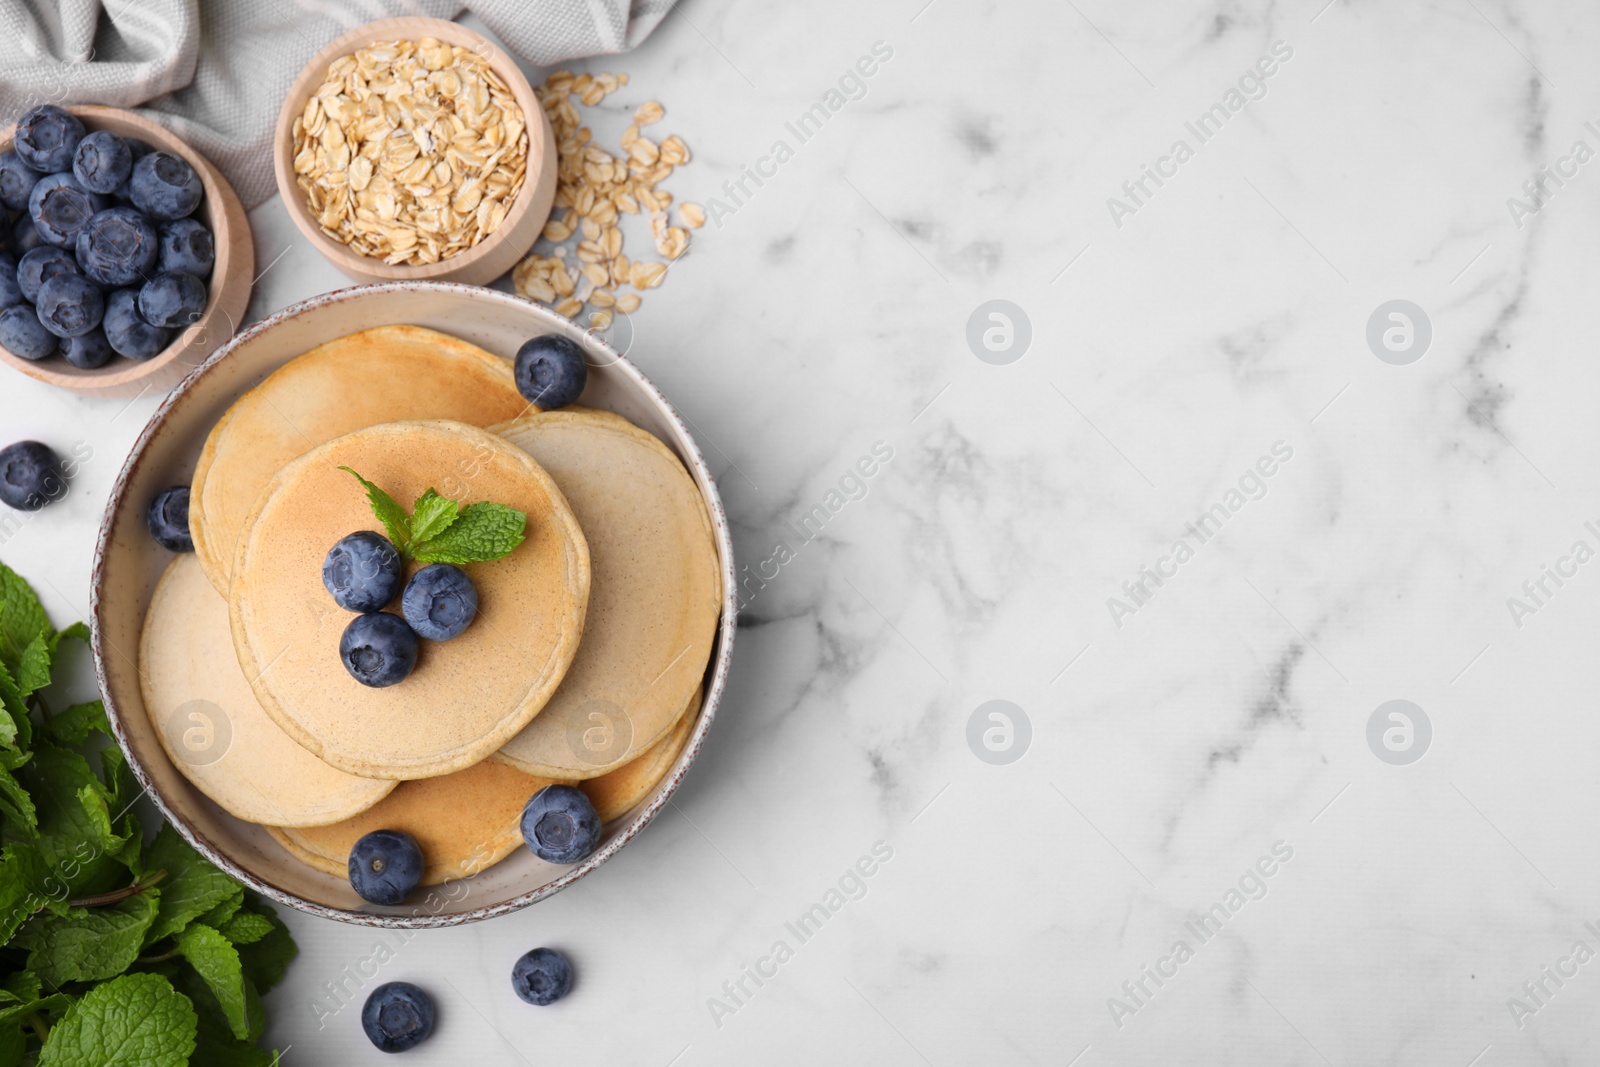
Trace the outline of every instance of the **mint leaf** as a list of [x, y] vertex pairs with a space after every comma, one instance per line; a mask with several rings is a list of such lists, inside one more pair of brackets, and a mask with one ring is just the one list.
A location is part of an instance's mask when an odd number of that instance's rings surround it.
[[223, 1023], [216, 1012], [208, 1011], [200, 1014], [196, 1048], [189, 1062], [194, 1067], [279, 1067], [279, 1054], [258, 1048], [252, 1041], [236, 1039], [228, 1026]]
[[10, 760], [0, 761], [0, 819], [4, 820], [9, 840], [27, 840], [36, 836], [37, 826], [37, 811], [31, 796], [11, 772], [13, 768], [6, 764], [26, 762], [30, 753], [17, 753]]
[[455, 501], [440, 496], [431, 486], [414, 504], [411, 522], [411, 540], [405, 548], [409, 549], [412, 544], [424, 542], [440, 534], [457, 520], [459, 508]]
[[214, 995], [235, 1037], [244, 1040], [250, 1036], [247, 1002], [246, 983], [239, 955], [232, 942], [217, 930], [203, 924], [195, 923], [184, 929], [177, 939], [177, 950], [195, 969]]
[[24, 695], [18, 687], [9, 669], [0, 663], [0, 745], [12, 748], [20, 737], [23, 746], [31, 743], [32, 727]]
[[[8, 943], [17, 931], [45, 901], [44, 892], [49, 872], [38, 850], [28, 845], [12, 844], [0, 851], [0, 944]], [[10, 994], [21, 999], [32, 999], [38, 992], [36, 985], [30, 996], [25, 998], [15, 991]]]
[[254, 913], [245, 912], [235, 915], [220, 926], [220, 932], [236, 945], [248, 945], [259, 941], [274, 930], [272, 922], [265, 917]]
[[110, 736], [110, 729], [103, 702], [97, 700], [85, 703], [73, 705], [55, 714], [43, 724], [42, 731], [49, 739], [64, 746], [77, 746], [84, 743], [91, 732], [98, 732]]
[[368, 501], [375, 515], [383, 525], [396, 549], [403, 553], [411, 537], [410, 521], [404, 509], [386, 492], [346, 465], [339, 468], [355, 477], [367, 491]]
[[41, 630], [23, 650], [16, 677], [17, 686], [24, 698], [50, 684], [51, 670], [54, 654], [54, 644], [46, 632]]
[[15, 674], [21, 661], [23, 651], [38, 634], [51, 632], [49, 623], [39, 599], [30, 586], [4, 563], [0, 563], [0, 664]]
[[462, 509], [456, 521], [439, 535], [423, 543], [412, 546], [412, 555], [418, 562], [431, 563], [439, 562], [459, 565], [497, 559], [510, 554], [524, 541], [527, 515], [505, 505], [481, 501]]
[[128, 974], [92, 989], [50, 1031], [39, 1058], [39, 1067], [167, 1067], [186, 1062], [195, 1048], [198, 1020], [192, 1005], [160, 974]]
[[15, 937], [15, 945], [31, 949], [26, 965], [48, 985], [55, 989], [68, 981], [93, 981], [115, 977], [125, 971], [139, 955], [145, 932], [156, 917], [159, 889], [152, 888], [109, 906], [73, 909], [67, 916], [44, 915], [34, 919]]
[[126, 835], [113, 832], [105, 788], [82, 755], [41, 740], [35, 745], [30, 759], [16, 770], [16, 779], [29, 793], [37, 814], [37, 833], [7, 821], [0, 831], [6, 844], [22, 840], [36, 843], [57, 884], [57, 895], [64, 899], [107, 891], [126, 884], [126, 873], [112, 856], [127, 844]]
[[[0, 1012], [0, 1025], [5, 1025], [24, 1018], [33, 1013], [51, 1014], [68, 1009], [72, 1003], [72, 998], [66, 994], [56, 993], [42, 997], [37, 996], [6, 1005]], [[5, 1059], [0, 1059], [0, 1063], [5, 1063]]]
[[193, 920], [220, 929], [240, 911], [244, 901], [244, 886], [236, 886], [236, 891], [229, 899], [225, 900], [209, 911]]
[[239, 889], [237, 883], [202, 857], [169, 824], [163, 825], [149, 849], [144, 864], [146, 871], [165, 870], [168, 877], [161, 883], [160, 912], [145, 936], [145, 944], [149, 945], [176, 934], [192, 921], [233, 896]]
[[289, 964], [297, 954], [298, 950], [287, 928], [266, 903], [247, 893], [245, 911], [266, 918], [272, 927], [272, 932], [255, 942], [238, 946], [245, 973], [259, 992], [265, 994], [283, 978]]

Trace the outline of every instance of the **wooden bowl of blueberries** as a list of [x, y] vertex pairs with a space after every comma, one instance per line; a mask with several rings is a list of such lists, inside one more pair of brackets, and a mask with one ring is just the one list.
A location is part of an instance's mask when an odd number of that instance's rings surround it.
[[46, 105], [30, 110], [0, 136], [0, 344], [0, 360], [38, 380], [77, 391], [116, 389], [159, 376], [172, 383], [234, 335], [247, 308], [254, 270], [254, 248], [246, 216], [236, 194], [211, 163], [163, 127], [135, 113], [107, 107]]

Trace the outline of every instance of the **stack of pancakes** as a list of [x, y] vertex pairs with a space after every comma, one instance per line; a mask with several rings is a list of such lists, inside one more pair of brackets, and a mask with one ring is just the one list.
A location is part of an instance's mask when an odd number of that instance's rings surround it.
[[[240, 398], [213, 427], [194, 474], [189, 520], [197, 552], [176, 556], [154, 591], [141, 638], [140, 667], [146, 711], [175, 766], [206, 796], [239, 819], [261, 824], [297, 859], [342, 878], [352, 844], [371, 829], [398, 829], [417, 838], [427, 861], [424, 885], [471, 875], [503, 859], [520, 845], [519, 817], [526, 800], [551, 782], [577, 783], [608, 822], [628, 813], [673, 766], [693, 729], [720, 609], [720, 577], [710, 521], [700, 491], [674, 452], [618, 414], [576, 407], [542, 412], [518, 394], [509, 361], [447, 335], [414, 326], [385, 326], [326, 343], [288, 363]], [[360, 529], [384, 533], [358, 483], [340, 467], [356, 469], [405, 506], [430, 487], [464, 505], [487, 499], [527, 513], [526, 541], [507, 557], [466, 567], [479, 595], [479, 613], [465, 633], [447, 642], [425, 642], [413, 674], [391, 688], [367, 689], [348, 674], [338, 655], [339, 636], [353, 616], [336, 605], [322, 584], [322, 559], [337, 540]]]

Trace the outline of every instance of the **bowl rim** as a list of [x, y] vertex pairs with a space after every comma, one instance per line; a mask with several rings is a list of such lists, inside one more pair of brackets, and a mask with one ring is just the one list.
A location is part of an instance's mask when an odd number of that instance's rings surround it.
[[[553, 135], [542, 139], [534, 135], [542, 123], [548, 129], [548, 119], [531, 83], [514, 61], [488, 37], [458, 22], [423, 16], [397, 16], [365, 23], [345, 32], [324, 46], [302, 67], [287, 90], [274, 125], [272, 149], [273, 169], [279, 196], [296, 228], [326, 258], [346, 276], [377, 277], [392, 281], [445, 280], [444, 276], [470, 269], [500, 248], [532, 207], [539, 185], [538, 174], [557, 162], [545, 153], [554, 150]], [[410, 39], [427, 35], [461, 46], [486, 49], [479, 56], [505, 81], [524, 112], [524, 131], [529, 140], [528, 159], [522, 184], [504, 218], [489, 235], [472, 248], [431, 264], [393, 264], [357, 253], [328, 237], [315, 222], [293, 172], [293, 121], [301, 114], [330, 63], [364, 45], [388, 39]]]
[[[248, 308], [255, 272], [254, 241], [242, 203], [226, 178], [207, 157], [163, 125], [135, 111], [102, 105], [62, 105], [64, 109], [91, 124], [108, 116], [132, 126], [160, 150], [180, 154], [200, 175], [210, 209], [216, 258], [208, 285], [208, 301], [200, 319], [177, 333], [166, 348], [146, 361], [133, 361], [117, 355], [126, 366], [112, 364], [93, 370], [84, 370], [50, 359], [37, 361], [23, 359], [0, 346], [0, 361], [41, 382], [79, 392], [97, 391], [130, 385], [167, 370], [179, 357], [208, 342], [212, 323], [219, 314], [230, 319], [230, 338]], [[15, 138], [16, 122], [0, 130], [0, 152], [9, 148]]]
[[[461, 283], [434, 281], [392, 281], [339, 288], [289, 305], [240, 332], [194, 367], [160, 404], [138, 436], [114, 482], [98, 530], [91, 574], [89, 620], [95, 673], [112, 731], [143, 791], [172, 826], [209, 861], [240, 882], [277, 903], [324, 918], [362, 926], [395, 929], [435, 929], [468, 924], [518, 911], [565, 889], [605, 863], [655, 819], [676, 792], [710, 730], [727, 683], [737, 626], [738, 598], [731, 531], [719, 490], [698, 443], [679, 411], [636, 366], [602, 339], [549, 309], [504, 292]], [[589, 354], [624, 372], [671, 422], [688, 450], [688, 465], [703, 489], [721, 559], [723, 603], [717, 626], [718, 649], [693, 733], [654, 797], [616, 836], [585, 860], [544, 885], [511, 898], [456, 914], [381, 915], [339, 908], [313, 902], [281, 888], [234, 862], [168, 804], [131, 748], [120, 711], [109, 688], [101, 602], [112, 531], [129, 485], [145, 458], [149, 445], [163, 429], [167, 415], [200, 379], [239, 348], [272, 329], [307, 312], [374, 292], [414, 292], [420, 290], [490, 299], [530, 313], [558, 333], [580, 332]]]

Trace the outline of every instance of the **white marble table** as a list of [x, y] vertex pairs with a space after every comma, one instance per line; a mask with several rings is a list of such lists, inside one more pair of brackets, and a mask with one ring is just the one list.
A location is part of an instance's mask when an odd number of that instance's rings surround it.
[[[576, 890], [491, 925], [415, 935], [380, 971], [433, 989], [442, 1023], [413, 1064], [1080, 1063], [1488, 1065], [1593, 1062], [1600, 998], [1597, 780], [1600, 599], [1600, 425], [1592, 334], [1600, 162], [1578, 163], [1600, 148], [1600, 9], [1576, 2], [992, 3], [952, 0], [766, 5], [690, 0], [637, 55], [586, 67], [631, 72], [619, 109], [657, 96], [698, 157], [670, 184], [679, 197], [727, 207], [636, 318], [632, 355], [691, 418], [718, 472], [744, 561], [768, 575], [745, 607], [732, 684], [713, 735], [673, 811]], [[39, 584], [58, 622], [83, 615], [94, 526], [117, 468], [158, 397], [107, 403], [5, 376], [4, 433], [93, 448], [70, 497], [11, 536], [0, 555]], [[351, 1008], [328, 1017], [330, 982], [355, 990], [383, 935], [290, 915], [303, 953], [269, 1007], [289, 1064], [377, 1063]], [[262, 267], [252, 317], [340, 284], [271, 202], [253, 213]], [[575, 994], [548, 1010], [515, 1001], [506, 976], [516, 955], [541, 942], [568, 950], [581, 972]], [[1409, 350], [1368, 345], [1368, 318], [1393, 299], [1418, 305]], [[802, 141], [791, 127], [878, 43], [879, 58]], [[981, 316], [969, 346], [968, 318], [991, 299], [1022, 308], [1032, 337]], [[1012, 725], [970, 718], [990, 700], [1013, 702]], [[1410, 719], [1371, 718], [1389, 700], [1412, 701]]]

